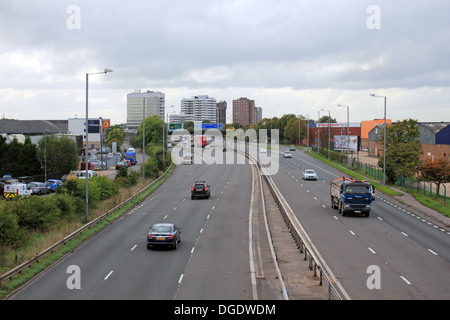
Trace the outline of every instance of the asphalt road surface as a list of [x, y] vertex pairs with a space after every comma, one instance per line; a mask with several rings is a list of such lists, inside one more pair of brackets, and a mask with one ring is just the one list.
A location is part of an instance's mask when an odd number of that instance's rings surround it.
[[[369, 217], [357, 216], [340, 216], [338, 211], [331, 208], [330, 193], [330, 181], [342, 175], [339, 171], [300, 151], [294, 151], [292, 159], [280, 157], [280, 169], [274, 179], [284, 196], [336, 277], [352, 299], [450, 299], [450, 233], [448, 228], [429, 218], [401, 204], [378, 191]], [[305, 168], [314, 169], [319, 177], [319, 181], [303, 181], [302, 172]]]

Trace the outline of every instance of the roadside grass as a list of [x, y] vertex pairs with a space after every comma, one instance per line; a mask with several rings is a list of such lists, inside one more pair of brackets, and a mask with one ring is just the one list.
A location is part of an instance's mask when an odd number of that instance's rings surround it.
[[[0, 299], [4, 298], [15, 290], [52, 265], [67, 254], [71, 252], [85, 241], [107, 226], [112, 223], [123, 214], [140, 203], [158, 188], [172, 173], [175, 167], [173, 165], [164, 176], [142, 193], [122, 207], [100, 220], [89, 228], [84, 230], [74, 237], [58, 247], [52, 252], [46, 255], [39, 260], [1, 284], [0, 289]], [[28, 242], [30, 245], [23, 249], [9, 253], [9, 258], [18, 261], [18, 255], [23, 261], [27, 261], [46, 249], [66, 236], [80, 228], [83, 224], [79, 221], [70, 223], [51, 232], [43, 234], [36, 233], [31, 236]], [[144, 187], [143, 182], [131, 188], [121, 188], [120, 193], [114, 197], [101, 202], [95, 210], [90, 211], [92, 220], [100, 216], [126, 200], [136, 193]]]

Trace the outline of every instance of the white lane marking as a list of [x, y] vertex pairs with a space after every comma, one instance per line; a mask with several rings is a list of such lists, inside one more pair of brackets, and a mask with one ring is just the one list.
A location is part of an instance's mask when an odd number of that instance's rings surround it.
[[114, 271], [110, 271], [106, 277], [105, 276], [104, 281], [105, 279], [106, 281], [113, 272]]
[[432, 250], [430, 249], [427, 250], [429, 251], [435, 255], [437, 256], [438, 254]]
[[184, 274], [181, 274], [181, 275], [178, 282], [180, 284], [181, 283], [184, 276]]
[[138, 246], [136, 245], [135, 244], [131, 250], [132, 251]]
[[411, 284], [405, 277], [401, 276], [399, 277], [407, 283], [407, 284], [411, 285]]
[[377, 254], [376, 253], [372, 248], [368, 247], [368, 248], [373, 254]]

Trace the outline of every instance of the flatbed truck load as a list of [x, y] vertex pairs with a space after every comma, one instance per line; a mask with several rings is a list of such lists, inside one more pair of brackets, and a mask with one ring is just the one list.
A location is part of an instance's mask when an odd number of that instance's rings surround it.
[[331, 205], [334, 209], [338, 209], [340, 214], [344, 216], [350, 213], [363, 214], [367, 217], [369, 216], [371, 210], [372, 198], [372, 187], [369, 182], [356, 180], [344, 177], [340, 177], [331, 181], [330, 187], [331, 201]]

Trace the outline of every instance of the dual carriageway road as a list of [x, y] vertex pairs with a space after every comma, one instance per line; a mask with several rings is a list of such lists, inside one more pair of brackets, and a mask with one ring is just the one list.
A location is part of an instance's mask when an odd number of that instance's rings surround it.
[[[13, 295], [10, 299], [107, 299], [221, 300], [283, 299], [277, 284], [268, 277], [264, 280], [259, 279], [255, 287], [249, 244], [249, 217], [252, 195], [252, 168], [247, 164], [195, 164], [191, 165], [178, 165], [171, 176], [139, 206], [130, 211]], [[342, 174], [301, 151], [294, 151], [292, 159], [285, 159], [280, 155], [278, 173], [272, 177], [285, 198], [338, 281], [351, 299], [450, 299], [450, 235], [448, 227], [440, 225], [384, 195], [378, 194], [369, 217], [343, 217], [330, 207], [329, 181]], [[177, 250], [147, 250], [146, 235], [149, 227], [156, 222], [173, 222], [182, 227], [182, 240]], [[211, 199], [190, 200], [190, 188], [195, 180], [206, 180], [211, 186]], [[68, 267], [76, 265], [81, 272], [81, 288], [69, 290], [67, 286]], [[369, 289], [368, 284], [374, 265], [379, 271], [379, 289]], [[303, 168], [315, 169], [319, 177], [319, 181], [302, 181]], [[265, 266], [266, 275], [271, 275], [273, 271], [268, 262]], [[263, 246], [263, 255], [268, 251]]]

